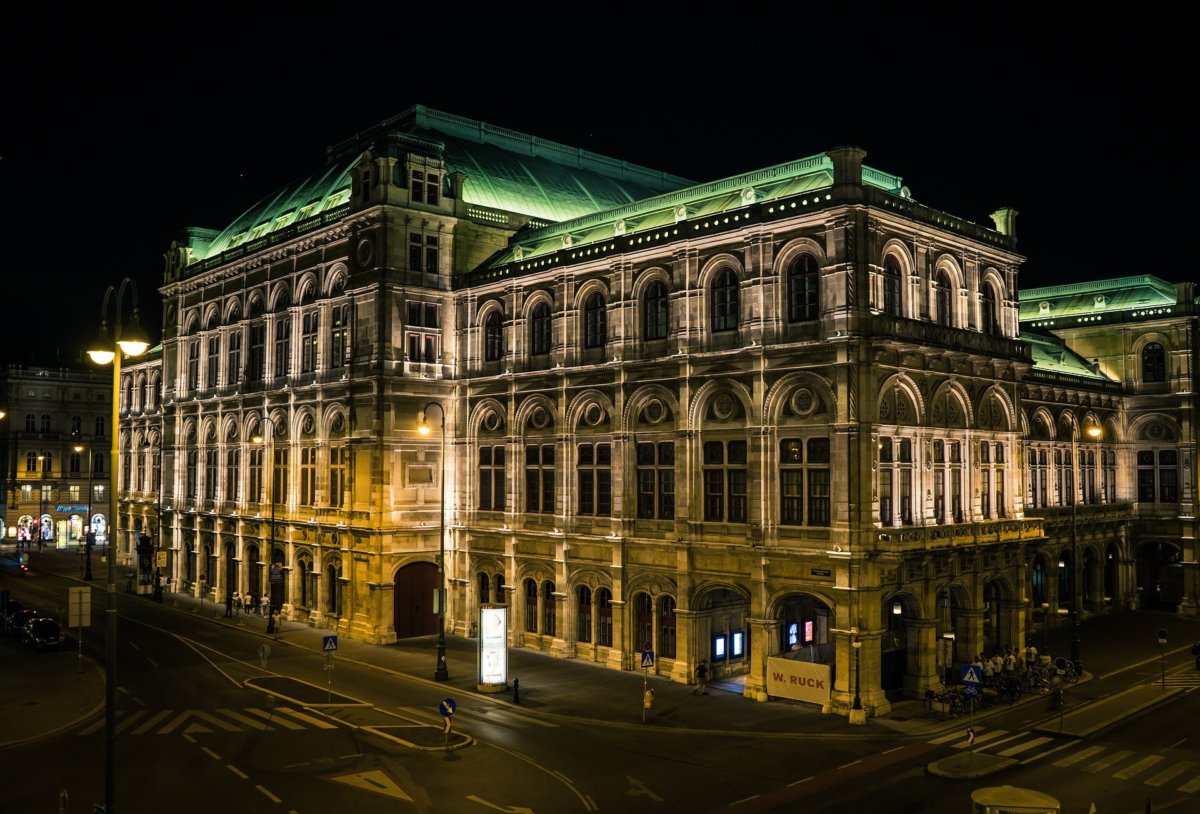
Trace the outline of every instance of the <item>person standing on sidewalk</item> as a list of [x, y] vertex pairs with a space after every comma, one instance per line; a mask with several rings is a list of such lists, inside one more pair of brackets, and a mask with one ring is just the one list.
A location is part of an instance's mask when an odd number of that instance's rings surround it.
[[261, 598], [260, 609], [260, 614], [269, 618], [270, 618], [271, 604], [269, 595], [265, 591]]
[[708, 676], [708, 669], [707, 662], [703, 659], [698, 665], [696, 669], [697, 682], [697, 686], [693, 691], [693, 695], [700, 694], [708, 694], [707, 690]]
[[242, 597], [243, 605], [244, 615], [249, 617], [251, 613], [253, 605], [253, 600], [251, 592], [247, 591]]
[[233, 618], [233, 610], [234, 598], [232, 593], [227, 592], [225, 603], [225, 618]]

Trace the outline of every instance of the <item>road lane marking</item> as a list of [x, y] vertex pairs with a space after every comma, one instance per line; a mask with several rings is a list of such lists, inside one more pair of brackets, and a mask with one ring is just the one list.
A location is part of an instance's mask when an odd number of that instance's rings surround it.
[[[78, 733], [81, 736], [86, 736], [95, 733], [105, 726], [106, 722], [106, 718], [102, 717], [99, 720], [86, 727]], [[126, 713], [122, 710], [118, 710], [116, 714], [118, 718]]]
[[[248, 775], [247, 775], [231, 764], [226, 764], [226, 768], [228, 769], [240, 778], [244, 780], [249, 780]], [[278, 800], [275, 802], [279, 802]]]
[[130, 735], [144, 735], [152, 729], [165, 718], [171, 714], [175, 710], [164, 710], [155, 714], [150, 718], [131, 732]]
[[1165, 759], [1164, 757], [1156, 755], [1150, 755], [1118, 772], [1113, 775], [1114, 778], [1125, 780], [1129, 779], [1151, 767]]
[[189, 742], [196, 745], [197, 742], [193, 736], [187, 732], [182, 733], [182, 737]]
[[322, 729], [337, 729], [336, 725], [330, 724], [320, 719], [308, 715], [288, 707], [278, 707], [277, 711], [286, 714]]
[[265, 719], [272, 724], [277, 724], [291, 730], [303, 730], [303, 727], [290, 721], [285, 718], [257, 708], [246, 708], [247, 712]]
[[147, 662], [153, 667], [157, 669], [160, 666], [151, 658], [147, 657]]
[[208, 747], [201, 747], [201, 750], [211, 757], [213, 759], [218, 761], [222, 760], [220, 756]]
[[1011, 757], [1042, 745], [1052, 741], [1053, 739], [1049, 737], [1039, 737], [1034, 739], [1010, 748], [999, 753], [1000, 757]]
[[372, 771], [354, 773], [332, 777], [328, 779], [368, 791], [411, 802], [413, 798], [404, 789], [400, 787], [392, 777], [380, 770], [370, 770]]
[[261, 785], [256, 785], [255, 788], [265, 795], [271, 800], [276, 803], [282, 802], [280, 798], [277, 797], [263, 786]]
[[1167, 749], [1173, 749], [1177, 748], [1188, 740], [1188, 738], [1184, 738], [1171, 745]]
[[1198, 790], [1200, 790], [1200, 776], [1198, 776], [1182, 786], [1178, 787], [1178, 790], [1187, 793], [1193, 793]]
[[1108, 757], [1095, 762], [1084, 768], [1083, 771], [1095, 774], [1122, 760], [1124, 760], [1135, 753], [1129, 750], [1121, 750]]
[[136, 651], [140, 651], [140, 649], [136, 643], [132, 641], [128, 642], [128, 643], [131, 648]]
[[728, 804], [732, 807], [758, 798], [760, 795], [756, 794]]
[[1105, 747], [1090, 747], [1083, 750], [1054, 763], [1055, 767], [1065, 768], [1098, 754], [1104, 751]]
[[[810, 776], [799, 780], [798, 780], [788, 784], [788, 787], [793, 787], [812, 780], [814, 776]], [[902, 746], [898, 748], [903, 748]]]
[[881, 754], [889, 754], [891, 753], [899, 750], [905, 748], [904, 746], [898, 746], [886, 751]]
[[861, 759], [859, 759], [843, 765], [836, 768], [839, 770], [848, 768], [862, 762]]
[[251, 728], [263, 731], [271, 729], [268, 725], [243, 715], [231, 709], [223, 708], [218, 708], [216, 711]]
[[1160, 773], [1146, 780], [1144, 784], [1155, 786], [1161, 786], [1172, 779], [1195, 765], [1192, 761], [1182, 760]]

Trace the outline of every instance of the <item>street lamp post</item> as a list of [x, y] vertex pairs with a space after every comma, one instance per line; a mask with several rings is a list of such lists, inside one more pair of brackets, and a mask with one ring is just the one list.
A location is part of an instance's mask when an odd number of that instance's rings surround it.
[[857, 627], [851, 627], [850, 632], [852, 637], [851, 645], [854, 662], [854, 678], [855, 690], [850, 715], [850, 724], [865, 724], [865, 716], [861, 701], [860, 686], [860, 654], [862, 642]]
[[39, 551], [42, 549], [44, 538], [44, 529], [43, 525], [45, 492], [44, 488], [45, 472], [44, 467], [45, 455], [38, 455], [37, 460], [39, 479], [39, 511], [37, 524], [38, 534], [37, 547]]
[[418, 430], [421, 435], [428, 435], [431, 431], [426, 415], [430, 407], [437, 407], [441, 415], [441, 440], [439, 464], [440, 468], [439, 543], [438, 568], [439, 578], [437, 598], [438, 620], [438, 638], [436, 663], [434, 679], [438, 681], [448, 681], [448, 672], [446, 658], [445, 625], [446, 592], [445, 583], [445, 515], [446, 503], [445, 470], [446, 413], [439, 402], [429, 402], [419, 413]]
[[91, 558], [91, 551], [94, 541], [92, 525], [91, 503], [92, 499], [92, 480], [94, 461], [94, 450], [91, 446], [86, 447], [81, 444], [76, 444], [73, 449], [77, 453], [82, 453], [86, 448], [88, 452], [87, 465], [88, 476], [87, 499], [87, 511], [85, 519], [84, 543], [85, 553], [85, 572], [84, 579], [89, 581], [93, 578]]
[[[112, 480], [109, 491], [107, 568], [106, 647], [105, 657], [106, 673], [105, 728], [105, 814], [116, 814], [116, 752], [115, 748], [116, 708], [117, 613], [116, 601], [115, 540], [117, 534], [117, 489], [119, 481], [118, 433], [121, 353], [133, 357], [142, 356], [150, 346], [138, 323], [137, 290], [127, 276], [116, 286], [108, 286], [102, 301], [100, 334], [87, 354], [98, 365], [112, 364], [111, 425], [111, 444]], [[132, 325], [122, 328], [122, 306], [127, 288], [132, 294]], [[109, 302], [116, 295], [112, 334], [108, 331]]]
[[[1072, 476], [1070, 541], [1071, 545], [1071, 568], [1072, 590], [1071, 621], [1072, 632], [1071, 647], [1071, 660], [1077, 675], [1082, 676], [1080, 625], [1080, 565], [1078, 557], [1077, 532], [1077, 503], [1081, 493], [1078, 474], [1079, 470], [1077, 449], [1078, 429], [1073, 424], [1071, 434], [1071, 458]], [[1102, 434], [1100, 427], [1092, 425], [1086, 429], [1086, 434], [1094, 440], [1098, 440]]]

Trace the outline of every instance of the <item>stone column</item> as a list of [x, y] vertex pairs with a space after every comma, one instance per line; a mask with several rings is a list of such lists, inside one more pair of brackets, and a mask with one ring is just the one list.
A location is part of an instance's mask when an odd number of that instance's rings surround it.
[[907, 636], [905, 690], [920, 697], [924, 696], [924, 691], [929, 688], [938, 689], [940, 686], [936, 642], [936, 619], [922, 620], [905, 619]]
[[750, 639], [749, 648], [751, 656], [748, 665], [749, 669], [744, 686], [744, 696], [760, 702], [768, 701], [766, 682], [768, 657], [778, 653], [779, 636], [778, 631], [780, 623], [775, 619], [746, 618], [750, 629]]

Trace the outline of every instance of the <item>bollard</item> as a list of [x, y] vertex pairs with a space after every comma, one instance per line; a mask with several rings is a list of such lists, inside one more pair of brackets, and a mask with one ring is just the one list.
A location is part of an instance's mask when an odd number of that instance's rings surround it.
[[513, 704], [520, 704], [519, 686], [519, 678], [514, 678], [513, 683]]
[[646, 712], [652, 708], [654, 699], [654, 692], [653, 688], [647, 688], [644, 693], [643, 702], [643, 713], [642, 718], [644, 723], [646, 718]]

